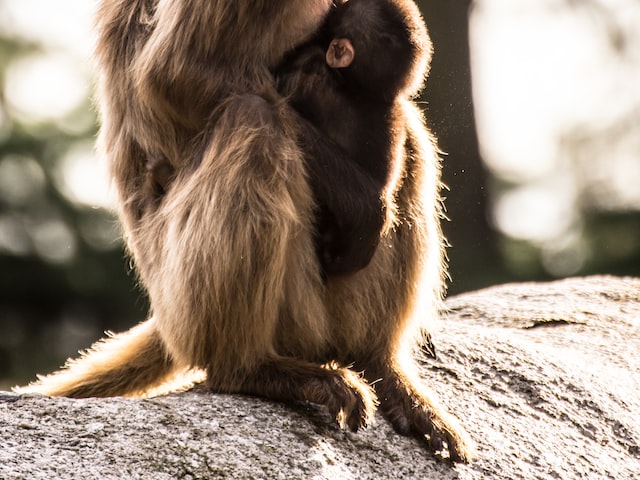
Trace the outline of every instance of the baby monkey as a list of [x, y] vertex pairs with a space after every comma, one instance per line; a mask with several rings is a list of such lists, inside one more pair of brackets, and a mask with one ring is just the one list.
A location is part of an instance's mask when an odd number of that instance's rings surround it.
[[[342, 275], [355, 272], [367, 266], [374, 254], [388, 216], [394, 213], [394, 194], [400, 186], [406, 123], [401, 102], [413, 95], [421, 83], [427, 55], [423, 31], [414, 31], [415, 19], [406, 18], [414, 11], [403, 8], [408, 0], [350, 0], [344, 3], [336, 2], [320, 30], [311, 40], [288, 54], [274, 72], [280, 94], [286, 97], [295, 110], [324, 136], [338, 146], [363, 174], [358, 179], [346, 174], [341, 177], [344, 184], [338, 188], [322, 177], [310, 174], [310, 183], [318, 205], [315, 227], [317, 253], [324, 275]], [[160, 159], [148, 159], [147, 164], [147, 197], [153, 202], [159, 201], [169, 187], [173, 176], [172, 165]], [[311, 138], [302, 138], [301, 143], [306, 155], [323, 156], [326, 152], [305, 146], [317, 143]], [[376, 193], [365, 202], [361, 197], [356, 202], [354, 195], [363, 191]], [[323, 164], [323, 158], [314, 158], [315, 164]], [[358, 186], [354, 182], [368, 182]]]
[[[316, 246], [324, 274], [344, 274], [357, 271], [367, 266], [377, 248], [388, 214], [393, 214], [394, 197], [403, 169], [402, 161], [405, 138], [405, 122], [402, 101], [411, 97], [423, 80], [426, 47], [423, 32], [414, 31], [415, 19], [406, 18], [411, 12], [405, 8], [406, 0], [350, 0], [334, 6], [321, 29], [313, 39], [289, 54], [275, 71], [279, 91], [300, 114], [346, 153], [347, 157], [365, 173], [364, 177], [379, 194], [377, 198], [366, 204], [370, 211], [354, 212], [350, 198], [335, 199], [335, 194], [344, 196], [344, 192], [362, 192], [362, 188], [348, 188], [353, 178], [343, 177], [344, 185], [338, 188], [312, 176], [310, 180], [318, 205], [316, 228]], [[331, 210], [326, 205], [339, 205], [344, 207]]]

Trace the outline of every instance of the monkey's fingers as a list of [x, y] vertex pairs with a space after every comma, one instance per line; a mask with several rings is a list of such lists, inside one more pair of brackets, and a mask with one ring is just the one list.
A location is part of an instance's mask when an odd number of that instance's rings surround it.
[[337, 421], [342, 428], [347, 428], [354, 432], [367, 426], [372, 420], [376, 407], [376, 399], [375, 394], [371, 388], [360, 376], [346, 368], [339, 368], [329, 367], [330, 376], [322, 379], [318, 378], [309, 381], [307, 385], [308, 400], [317, 403], [326, 405], [330, 413]]
[[348, 410], [350, 414], [346, 415], [345, 422], [346, 426], [352, 431], [356, 431], [360, 428], [364, 428], [372, 422], [375, 411], [377, 407], [377, 399], [373, 390], [361, 376], [348, 369], [342, 369], [345, 381], [350, 389], [352, 397], [352, 402]]
[[429, 450], [435, 453], [444, 453], [448, 451], [450, 461], [457, 462], [470, 462], [475, 456], [475, 450], [472, 442], [458, 421], [443, 408], [438, 403], [427, 390], [408, 383], [406, 379], [400, 377], [388, 371], [376, 385], [376, 389], [382, 401], [381, 406], [382, 411], [398, 433], [405, 435], [414, 435], [424, 440]]
[[473, 459], [475, 455], [475, 451], [471, 441], [464, 430], [453, 416], [439, 409], [434, 410], [430, 405], [417, 405], [411, 410], [408, 421], [411, 429], [411, 433], [415, 434], [424, 439], [429, 446], [430, 450], [443, 453], [448, 450], [449, 459], [454, 462], [463, 462], [467, 463]]

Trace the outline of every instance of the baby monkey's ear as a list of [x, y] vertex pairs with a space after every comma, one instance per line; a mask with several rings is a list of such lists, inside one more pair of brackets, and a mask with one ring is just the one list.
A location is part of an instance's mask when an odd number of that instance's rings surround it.
[[350, 66], [354, 59], [355, 55], [355, 50], [350, 40], [343, 38], [336, 38], [332, 40], [326, 53], [326, 63], [332, 68], [345, 68]]

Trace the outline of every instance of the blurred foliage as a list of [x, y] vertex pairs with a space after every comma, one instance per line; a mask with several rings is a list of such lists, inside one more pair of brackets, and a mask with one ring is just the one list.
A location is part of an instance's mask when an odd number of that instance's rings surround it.
[[[60, 160], [79, 142], [92, 141], [97, 129], [95, 115], [88, 99], [63, 118], [31, 123], [12, 115], [3, 94], [0, 99], [0, 377], [0, 387], [6, 387], [11, 383], [32, 378], [35, 372], [50, 369], [99, 337], [105, 329], [124, 329], [144, 317], [146, 308], [144, 297], [139, 292], [124, 256], [114, 215], [106, 210], [74, 203], [63, 191], [59, 177]], [[0, 37], [0, 92], [4, 92], [7, 67], [18, 57], [41, 51], [40, 46], [14, 38]], [[67, 128], [84, 124], [84, 128]], [[91, 121], [85, 121], [89, 112]]]
[[[637, 87], [640, 77], [640, 38], [637, 27], [640, 10], [635, 2], [622, 0], [618, 8], [600, 0], [577, 1], [569, 0], [497, 0], [457, 1], [419, 0], [434, 44], [432, 67], [424, 94], [427, 119], [445, 153], [442, 175], [447, 186], [447, 213], [451, 220], [443, 225], [452, 246], [450, 250], [451, 294], [495, 283], [517, 280], [545, 280], [564, 276], [603, 273], [640, 275], [640, 98]], [[546, 28], [545, 38], [539, 38], [540, 28]], [[483, 135], [480, 139], [475, 126], [480, 125]], [[470, 36], [470, 19], [475, 35]]]

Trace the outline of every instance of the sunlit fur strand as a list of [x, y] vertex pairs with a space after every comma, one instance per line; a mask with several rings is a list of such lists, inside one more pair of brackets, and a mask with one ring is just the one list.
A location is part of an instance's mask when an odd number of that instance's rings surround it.
[[[165, 352], [153, 318], [121, 334], [110, 334], [109, 338], [97, 342], [77, 359], [67, 361], [64, 368], [48, 376], [38, 376], [38, 381], [28, 386], [14, 389], [20, 393], [37, 393], [54, 396], [64, 396], [80, 398], [87, 397], [104, 397], [113, 396], [115, 391], [131, 396], [143, 396], [155, 385], [166, 381], [177, 370]], [[149, 364], [153, 364], [153, 368], [149, 369]]]

